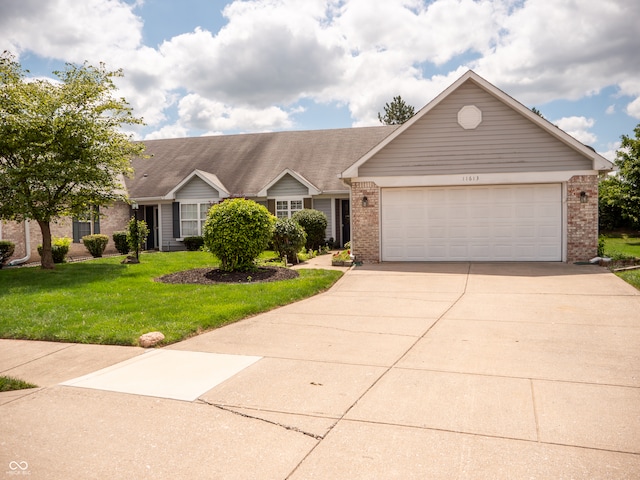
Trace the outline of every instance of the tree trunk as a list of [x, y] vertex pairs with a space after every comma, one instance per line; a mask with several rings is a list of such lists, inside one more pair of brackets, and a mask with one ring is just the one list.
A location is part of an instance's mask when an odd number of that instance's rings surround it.
[[43, 240], [42, 244], [41, 267], [43, 269], [54, 269], [55, 265], [53, 260], [51, 238], [50, 222], [37, 220], [41, 230]]

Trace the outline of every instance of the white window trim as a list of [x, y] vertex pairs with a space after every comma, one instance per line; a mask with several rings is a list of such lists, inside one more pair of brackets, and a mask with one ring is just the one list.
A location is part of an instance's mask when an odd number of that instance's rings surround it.
[[277, 217], [278, 211], [278, 202], [282, 202], [287, 201], [287, 218], [291, 218], [291, 217], [294, 212], [299, 210], [294, 210], [292, 213], [291, 206], [291, 201], [300, 201], [302, 206], [300, 210], [304, 208], [304, 202], [305, 196], [285, 196], [283, 197], [274, 197], [275, 205], [275, 214]]
[[[180, 238], [175, 240], [182, 241], [185, 237], [194, 236], [203, 236], [202, 227], [203, 223], [201, 223], [207, 219], [200, 217], [200, 204], [206, 204], [210, 207], [219, 202], [220, 199], [185, 199], [181, 200], [178, 200], [180, 204], [179, 212], [180, 216]], [[197, 210], [198, 218], [196, 219], [197, 223], [197, 227], [198, 233], [196, 234], [185, 235], [183, 231], [183, 221], [194, 221], [194, 219], [182, 219], [182, 205], [198, 205]]]

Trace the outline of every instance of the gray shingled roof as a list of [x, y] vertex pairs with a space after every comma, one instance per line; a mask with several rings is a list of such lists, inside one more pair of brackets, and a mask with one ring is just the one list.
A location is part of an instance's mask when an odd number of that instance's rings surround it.
[[283, 132], [183, 138], [145, 141], [147, 154], [153, 157], [146, 159], [134, 159], [132, 163], [135, 170], [135, 178], [125, 180], [131, 198], [163, 197], [196, 169], [215, 174], [232, 195], [253, 196], [287, 168], [301, 175], [323, 192], [346, 191], [346, 187], [337, 176], [395, 130], [397, 126], [372, 127], [308, 131], [291, 131]]

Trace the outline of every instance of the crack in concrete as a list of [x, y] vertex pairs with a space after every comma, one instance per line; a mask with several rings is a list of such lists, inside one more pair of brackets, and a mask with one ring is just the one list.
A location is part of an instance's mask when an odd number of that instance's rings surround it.
[[[197, 400], [208, 405], [213, 406], [221, 410], [232, 413], [239, 416], [264, 422], [273, 425], [308, 436], [317, 440], [323, 440], [325, 435], [320, 435], [305, 431], [297, 427], [280, 423], [255, 416], [239, 412], [228, 407], [218, 404], [212, 403], [202, 399]], [[327, 433], [332, 430], [337, 422], [330, 426]]]

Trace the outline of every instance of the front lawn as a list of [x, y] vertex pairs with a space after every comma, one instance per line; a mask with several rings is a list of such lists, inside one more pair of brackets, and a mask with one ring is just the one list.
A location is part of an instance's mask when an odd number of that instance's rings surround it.
[[49, 271], [38, 268], [0, 269], [0, 303], [2, 310], [0, 326], [0, 338], [8, 338], [106, 344], [135, 345], [140, 334], [160, 330], [165, 336], [164, 344], [176, 342], [198, 333], [211, 329], [312, 296], [330, 287], [343, 273], [331, 270], [301, 270], [297, 279], [266, 283], [198, 285], [156, 283], [153, 279], [169, 273], [196, 268], [218, 266], [211, 253], [201, 252], [143, 253], [140, 264], [121, 265], [122, 257], [103, 258], [84, 262], [57, 265], [55, 270]]

